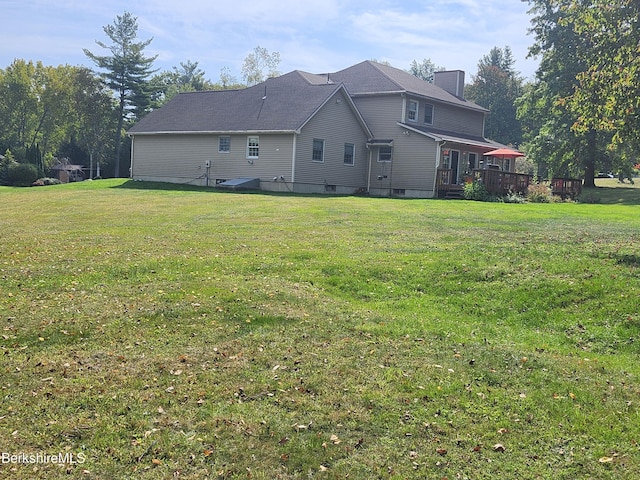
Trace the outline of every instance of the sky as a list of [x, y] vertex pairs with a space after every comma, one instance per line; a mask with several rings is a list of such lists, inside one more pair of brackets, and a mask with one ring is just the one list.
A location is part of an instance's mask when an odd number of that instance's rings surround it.
[[117, 16], [127, 11], [137, 18], [139, 41], [153, 39], [144, 51], [147, 56], [158, 55], [153, 67], [160, 71], [171, 70], [188, 60], [197, 63], [207, 79], [217, 82], [224, 67], [240, 81], [243, 59], [258, 46], [280, 54], [279, 72], [298, 70], [317, 73], [334, 72], [366, 60], [386, 61], [396, 68], [408, 69], [413, 61], [431, 60], [436, 66], [465, 71], [467, 84], [471, 82], [479, 60], [495, 47], [512, 49], [516, 69], [526, 79], [533, 80], [538, 60], [526, 57], [533, 39], [528, 33], [530, 26], [529, 4], [520, 0], [364, 0], [126, 0], [89, 1], [85, 0], [0, 0], [0, 70], [10, 66], [15, 59], [38, 61], [50, 66], [67, 65], [95, 67], [83, 52], [83, 47], [98, 55], [108, 55], [109, 51], [97, 46], [96, 41], [110, 43], [103, 26], [113, 24]]

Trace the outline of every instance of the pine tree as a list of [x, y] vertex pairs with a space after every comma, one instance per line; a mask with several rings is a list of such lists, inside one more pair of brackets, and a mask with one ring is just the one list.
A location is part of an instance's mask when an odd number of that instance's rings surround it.
[[101, 74], [108, 86], [116, 92], [118, 102], [119, 116], [115, 140], [116, 147], [114, 176], [119, 177], [124, 120], [134, 120], [141, 117], [148, 111], [150, 103], [150, 93], [147, 87], [147, 79], [155, 72], [151, 67], [157, 56], [145, 57], [144, 50], [151, 42], [153, 38], [143, 41], [137, 41], [137, 18], [130, 13], [125, 11], [122, 16], [117, 16], [113, 24], [102, 27], [105, 33], [112, 43], [108, 45], [100, 41], [96, 41], [97, 45], [110, 51], [111, 55], [100, 56], [95, 54], [84, 48], [84, 52], [99, 68], [105, 71]]

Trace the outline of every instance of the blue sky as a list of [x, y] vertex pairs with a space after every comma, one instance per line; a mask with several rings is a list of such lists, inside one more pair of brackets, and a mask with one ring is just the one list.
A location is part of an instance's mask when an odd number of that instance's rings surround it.
[[494, 47], [510, 46], [516, 60], [515, 68], [527, 79], [533, 79], [538, 61], [526, 58], [533, 38], [527, 33], [530, 26], [527, 3], [519, 0], [433, 0], [413, 1], [377, 0], [232, 0], [107, 0], [100, 2], [81, 0], [0, 0], [2, 23], [0, 30], [0, 68], [7, 68], [16, 58], [37, 61], [56, 66], [62, 64], [93, 66], [81, 49], [86, 48], [96, 54], [109, 54], [94, 41], [110, 42], [102, 29], [126, 10], [137, 17], [139, 40], [154, 39], [145, 51], [149, 55], [158, 55], [154, 67], [166, 71], [188, 60], [198, 63], [208, 79], [218, 81], [221, 69], [226, 66], [239, 80], [243, 60], [257, 45], [281, 54], [279, 70], [284, 73], [296, 69], [317, 73], [333, 72], [368, 59], [386, 61], [398, 68], [408, 69], [412, 61], [430, 58], [437, 66], [465, 70], [468, 83], [476, 72], [478, 61]]

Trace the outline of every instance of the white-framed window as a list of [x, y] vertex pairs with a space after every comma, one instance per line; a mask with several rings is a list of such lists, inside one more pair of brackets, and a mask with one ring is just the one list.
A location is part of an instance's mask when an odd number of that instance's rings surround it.
[[313, 139], [312, 156], [312, 160], [315, 162], [324, 162], [324, 151], [325, 141], [321, 139]]
[[419, 105], [417, 101], [409, 100], [408, 105], [408, 121], [413, 122], [417, 122], [418, 116], [418, 105]]
[[247, 136], [247, 158], [259, 158], [259, 136]]
[[380, 146], [378, 150], [378, 162], [391, 162], [392, 160], [392, 147], [390, 146]]
[[231, 140], [230, 136], [220, 136], [219, 139], [219, 150], [218, 148], [219, 153], [229, 153], [230, 151]]
[[343, 163], [346, 165], [353, 166], [355, 163], [355, 145], [350, 143], [345, 143], [344, 148], [344, 154]]
[[425, 104], [424, 107], [425, 107], [424, 118], [424, 123], [427, 124], [432, 125], [433, 123], [434, 106], [431, 104]]

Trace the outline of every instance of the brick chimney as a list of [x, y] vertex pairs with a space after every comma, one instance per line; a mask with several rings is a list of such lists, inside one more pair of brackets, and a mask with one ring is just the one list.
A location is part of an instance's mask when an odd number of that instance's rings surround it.
[[459, 98], [464, 99], [465, 72], [461, 70], [452, 70], [450, 71], [442, 71], [434, 72], [434, 84], [439, 87]]

